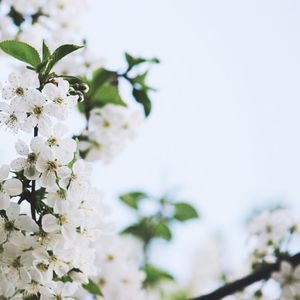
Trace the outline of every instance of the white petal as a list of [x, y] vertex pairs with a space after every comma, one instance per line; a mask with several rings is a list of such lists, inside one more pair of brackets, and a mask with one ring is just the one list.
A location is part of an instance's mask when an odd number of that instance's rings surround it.
[[0, 209], [2, 209], [6, 210], [9, 206], [10, 202], [10, 198], [9, 195], [5, 194], [7, 193], [0, 192]]
[[2, 165], [0, 168], [0, 181], [1, 181], [5, 180], [8, 176], [9, 175], [10, 167], [9, 165]]
[[56, 185], [56, 177], [54, 173], [52, 172], [46, 172], [42, 174], [40, 178], [41, 184], [43, 187], [50, 188], [50, 189], [55, 187]]
[[68, 131], [68, 127], [64, 124], [62, 123], [58, 123], [54, 126], [53, 131], [54, 135], [58, 138], [61, 138], [66, 135]]
[[23, 186], [21, 181], [15, 178], [10, 179], [6, 180], [4, 184], [3, 185], [4, 190], [8, 195], [12, 196], [16, 196], [21, 194], [23, 189]]
[[12, 99], [15, 95], [15, 91], [14, 88], [13, 88], [9, 86], [5, 86], [4, 88], [3, 86], [2, 93], [2, 98], [6, 100]]
[[13, 73], [9, 74], [8, 78], [8, 82], [14, 87], [18, 87], [19, 85], [22, 80], [21, 76], [19, 76], [21, 75], [16, 73]]
[[18, 158], [12, 161], [10, 165], [12, 170], [18, 172], [22, 170], [26, 167], [27, 163], [27, 160], [25, 158], [19, 157], [21, 158]]
[[66, 95], [68, 93], [69, 89], [70, 86], [68, 81], [66, 80], [61, 79], [63, 78], [59, 78], [58, 81], [58, 88], [60, 92], [61, 95]]
[[36, 72], [30, 70], [26, 70], [22, 75], [22, 86], [28, 88], [39, 88], [40, 84], [40, 82], [38, 76]]
[[283, 261], [280, 266], [280, 273], [284, 275], [284, 276], [288, 276], [290, 275], [292, 271], [292, 267], [291, 264], [285, 261]]
[[58, 231], [59, 229], [58, 222], [57, 218], [50, 214], [47, 214], [43, 216], [42, 221], [42, 227], [44, 231], [49, 233]]
[[15, 220], [19, 217], [20, 211], [20, 206], [16, 203], [14, 203], [12, 202], [9, 207], [6, 211], [7, 216], [9, 220]]
[[45, 85], [42, 91], [42, 92], [47, 99], [47, 100], [54, 101], [57, 96], [59, 96], [58, 88], [53, 84], [51, 83], [49, 83]]
[[64, 166], [59, 168], [57, 173], [60, 178], [66, 178], [70, 176], [71, 175], [71, 171], [68, 167]]
[[31, 141], [30, 146], [31, 149], [34, 153], [38, 153], [42, 150], [45, 145], [45, 141], [42, 137], [36, 136], [38, 137], [34, 137]]
[[16, 144], [15, 147], [16, 150], [19, 155], [27, 156], [29, 153], [29, 148], [25, 142], [19, 139]]
[[28, 232], [37, 232], [39, 231], [39, 227], [38, 226], [31, 218], [31, 217], [24, 215], [22, 215], [18, 217], [15, 222], [15, 226], [19, 229], [24, 230]]
[[36, 165], [30, 165], [24, 169], [24, 175], [27, 179], [32, 180], [37, 180], [40, 175], [40, 172], [38, 172], [35, 166]]

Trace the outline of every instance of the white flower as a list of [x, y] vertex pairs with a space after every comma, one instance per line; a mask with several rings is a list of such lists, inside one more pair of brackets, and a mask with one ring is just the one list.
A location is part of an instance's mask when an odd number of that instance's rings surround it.
[[76, 288], [76, 284], [68, 282], [67, 283], [59, 282], [55, 282], [55, 285], [53, 282], [52, 287], [52, 294], [50, 295], [46, 295], [46, 298], [42, 293], [41, 298], [41, 300], [58, 300], [56, 299], [65, 300], [75, 299], [71, 296], [75, 293], [77, 286]]
[[91, 170], [90, 169], [89, 165], [83, 160], [77, 160], [74, 164], [72, 168], [72, 172], [70, 172], [69, 176], [67, 176], [63, 179], [62, 179], [60, 183], [69, 190], [72, 195], [78, 195], [84, 191], [84, 190], [87, 186], [87, 179], [89, 178]]
[[26, 118], [26, 114], [24, 110], [20, 110], [20, 106], [15, 102], [10, 104], [11, 105], [5, 104], [7, 103], [0, 102], [0, 123], [1, 123], [7, 126], [7, 128], [11, 130], [15, 133], [17, 133], [19, 129], [23, 129], [23, 124]]
[[42, 138], [37, 136], [32, 139], [30, 145], [30, 150], [29, 148], [26, 144], [26, 143], [21, 140], [18, 140], [15, 146], [16, 150], [18, 154], [24, 156], [16, 159], [11, 163], [11, 167], [13, 171], [19, 172], [23, 170], [24, 170], [24, 175], [27, 179], [31, 180], [35, 180], [39, 177], [40, 173], [36, 170], [36, 163], [40, 153], [43, 150], [44, 146], [44, 142]]
[[45, 232], [49, 233], [53, 232], [57, 232], [59, 229], [59, 220], [55, 216], [50, 214], [47, 214], [43, 216], [42, 221], [42, 227]]
[[70, 170], [66, 167], [62, 166], [62, 165], [59, 160], [56, 159], [53, 152], [48, 148], [45, 148], [43, 152], [39, 155], [36, 165], [36, 167], [37, 171], [41, 173], [41, 175], [39, 179], [41, 186], [45, 187], [49, 189], [56, 190], [56, 180], [59, 180], [59, 177], [66, 173], [66, 170]]
[[33, 232], [37, 232], [39, 229], [38, 225], [34, 222], [30, 216], [24, 214], [20, 214], [20, 207], [21, 206], [16, 203], [11, 203], [9, 207], [6, 211], [6, 214], [9, 222], [11, 222], [14, 224], [14, 228], [28, 232], [32, 233]]
[[45, 128], [41, 131], [41, 135], [45, 137], [46, 139], [46, 143], [45, 143], [47, 147], [51, 148], [56, 158], [63, 164], [68, 164], [74, 157], [74, 153], [76, 150], [77, 145], [74, 139], [67, 137], [66, 138], [67, 131], [68, 132], [67, 128], [64, 124], [60, 123], [58, 123], [53, 126], [52, 130], [49, 130], [50, 126]]
[[33, 71], [27, 69], [21, 73], [13, 73], [9, 75], [8, 80], [8, 85], [5, 85], [2, 90], [2, 95], [3, 99], [7, 100], [15, 98], [24, 100], [29, 94], [32, 90], [36, 90], [40, 85], [40, 84], [37, 73]]
[[280, 299], [287, 300], [297, 299], [296, 296], [299, 297], [300, 295], [300, 265], [299, 265], [294, 268], [293, 268], [289, 262], [283, 261], [280, 266], [280, 268], [279, 272], [275, 272], [272, 274], [272, 278], [277, 282], [279, 283], [282, 289], [282, 298]]
[[66, 118], [68, 113], [68, 109], [76, 107], [78, 96], [76, 96], [68, 95], [69, 90], [70, 86], [69, 87], [69, 82], [60, 78], [56, 80], [58, 85], [51, 83], [46, 84], [42, 91], [47, 100], [51, 101], [51, 103], [49, 104], [52, 109], [52, 114], [57, 118], [62, 120]]
[[42, 129], [51, 126], [51, 119], [49, 116], [52, 112], [52, 110], [50, 106], [47, 102], [42, 93], [37, 90], [30, 92], [30, 94], [26, 102], [27, 104], [26, 111], [29, 115], [29, 116], [25, 121], [25, 130], [29, 131], [31, 130], [36, 126], [37, 126]]
[[53, 207], [53, 210], [56, 214], [68, 212], [67, 211], [70, 205], [70, 199], [68, 199], [68, 191], [62, 188], [60, 188], [55, 192], [49, 193], [47, 196], [47, 204], [51, 207]]
[[6, 178], [9, 176], [10, 168], [8, 165], [3, 165], [0, 169], [0, 209], [6, 209], [9, 207], [10, 199], [11, 196], [16, 196], [21, 194], [22, 192], [23, 187], [22, 186], [22, 182], [19, 180], [14, 178], [8, 179]]

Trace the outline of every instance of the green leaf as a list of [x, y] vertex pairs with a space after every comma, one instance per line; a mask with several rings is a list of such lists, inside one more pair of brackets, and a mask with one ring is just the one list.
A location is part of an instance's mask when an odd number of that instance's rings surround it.
[[141, 239], [141, 240], [145, 240], [146, 238], [147, 233], [147, 229], [145, 225], [146, 224], [141, 223], [137, 223], [137, 224], [132, 225], [128, 227], [121, 232], [124, 234], [130, 234], [135, 236]]
[[90, 87], [90, 92], [89, 90], [88, 96], [90, 96], [92, 97], [103, 85], [111, 83], [111, 82], [115, 76], [116, 78], [117, 73], [112, 71], [107, 70], [103, 68], [98, 68], [93, 74], [92, 80], [89, 82], [88, 83]]
[[34, 67], [35, 67], [41, 63], [41, 59], [37, 50], [28, 44], [20, 41], [12, 40], [8, 40], [0, 42], [0, 47], [3, 51], [19, 60], [29, 64]]
[[82, 287], [90, 293], [90, 294], [98, 296], [103, 296], [103, 294], [101, 290], [97, 284], [93, 281], [90, 278], [89, 281], [87, 284], [83, 284]]
[[49, 64], [47, 66], [46, 73], [49, 73], [51, 70], [55, 65], [57, 63], [66, 56], [73, 52], [82, 48], [84, 46], [80, 46], [71, 44], [66, 44], [57, 48], [53, 53], [48, 59], [49, 60]]
[[144, 111], [146, 117], [150, 115], [152, 105], [151, 104], [150, 98], [149, 98], [147, 93], [143, 90], [139, 90], [134, 88], [132, 93], [137, 102], [143, 105]]
[[183, 202], [181, 203], [175, 203], [175, 213], [174, 218], [180, 221], [186, 221], [192, 219], [198, 218], [199, 216], [195, 208], [189, 204], [187, 203], [183, 203]]
[[145, 284], [148, 285], [152, 286], [157, 284], [164, 280], [174, 280], [174, 276], [173, 276], [169, 273], [168, 272], [157, 267], [151, 264], [147, 264], [144, 268], [145, 274], [146, 272], [146, 277]]
[[98, 100], [99, 100], [101, 104], [111, 104], [125, 106], [126, 108], [127, 104], [121, 99], [117, 86], [111, 85], [105, 85], [98, 89], [94, 97]]
[[155, 226], [158, 224], [152, 218], [148, 217], [145, 217], [141, 219], [136, 223], [130, 226], [123, 230], [122, 234], [131, 234], [137, 237], [143, 241], [145, 243], [149, 243], [155, 236]]
[[171, 231], [169, 227], [166, 223], [161, 223], [163, 222], [159, 223], [158, 223], [155, 228], [155, 236], [159, 237], [168, 241], [170, 241], [172, 239], [172, 235]]
[[43, 61], [44, 61], [50, 57], [51, 55], [51, 53], [46, 43], [45, 42], [44, 40], [43, 42], [43, 49], [42, 47], [43, 55]]
[[138, 205], [141, 200], [148, 197], [147, 194], [146, 194], [142, 192], [132, 192], [119, 196], [120, 200], [132, 208], [137, 209], [138, 209]]
[[134, 57], [128, 53], [126, 51], [125, 56], [125, 58], [128, 64], [129, 69], [132, 69], [133, 67], [146, 62], [151, 63], [156, 63], [154, 64], [160, 63], [159, 59], [157, 58], [153, 58], [149, 59], [140, 57]]

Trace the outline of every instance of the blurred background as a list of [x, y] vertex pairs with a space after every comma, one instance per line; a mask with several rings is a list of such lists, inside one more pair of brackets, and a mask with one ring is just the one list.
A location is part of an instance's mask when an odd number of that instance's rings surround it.
[[[224, 240], [227, 253], [234, 263], [240, 264], [245, 249], [246, 235], [244, 230], [245, 221], [254, 209], [280, 204], [300, 210], [300, 184], [300, 144], [299, 139], [300, 117], [300, 55], [300, 1], [257, 0], [247, 1], [154, 0], [150, 1], [130, 0], [122, 1], [93, 1], [84, 25], [92, 49], [101, 49], [99, 55], [103, 57], [107, 66], [117, 68], [124, 63], [123, 53], [127, 51], [136, 56], [160, 57], [162, 64], [153, 68], [149, 82], [159, 90], [152, 95], [154, 110], [134, 141], [108, 166], [98, 163], [93, 180], [109, 201], [114, 201], [119, 194], [131, 190], [141, 189], [157, 195], [168, 193], [176, 198], [192, 202], [200, 211], [201, 219], [182, 226], [175, 227], [176, 237], [172, 245], [166, 246], [163, 242], [156, 244], [153, 250], [153, 258], [159, 265], [173, 271], [183, 281], [189, 278], [194, 258], [211, 237], [218, 235]], [[123, 207], [116, 206], [115, 210], [118, 227], [127, 224], [132, 217], [131, 213]], [[1, 161], [13, 156], [8, 145], [7, 150], [2, 156]]]

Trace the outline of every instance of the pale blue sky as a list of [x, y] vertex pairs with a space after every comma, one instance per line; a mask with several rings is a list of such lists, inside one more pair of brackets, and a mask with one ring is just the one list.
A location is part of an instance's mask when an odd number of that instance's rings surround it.
[[[243, 237], [235, 233], [249, 210], [258, 205], [264, 205], [274, 199], [282, 199], [299, 208], [300, 188], [300, 144], [299, 139], [300, 117], [300, 90], [299, 86], [300, 72], [300, 28], [300, 3], [296, 1], [242, 1], [158, 0], [148, 1], [132, 0], [96, 1], [85, 26], [90, 29], [89, 34], [92, 47], [107, 59], [108, 65], [119, 66], [123, 60], [122, 53], [128, 51], [137, 55], [159, 56], [163, 63], [152, 71], [151, 81], [160, 91], [153, 95], [154, 105], [153, 114], [140, 133], [138, 137], [110, 167], [101, 169], [99, 183], [110, 196], [131, 188], [141, 187], [156, 192], [166, 189], [182, 188], [180, 194], [191, 200], [203, 214], [203, 222], [192, 224], [178, 230], [179, 236], [172, 251], [159, 249], [161, 254], [167, 254], [172, 265], [186, 253], [191, 253], [191, 245], [196, 245], [204, 231], [204, 224], [214, 230], [222, 230], [227, 238], [235, 245], [237, 236], [243, 244]], [[181, 273], [182, 263], [176, 272]], [[159, 260], [164, 264], [165, 258]]]

